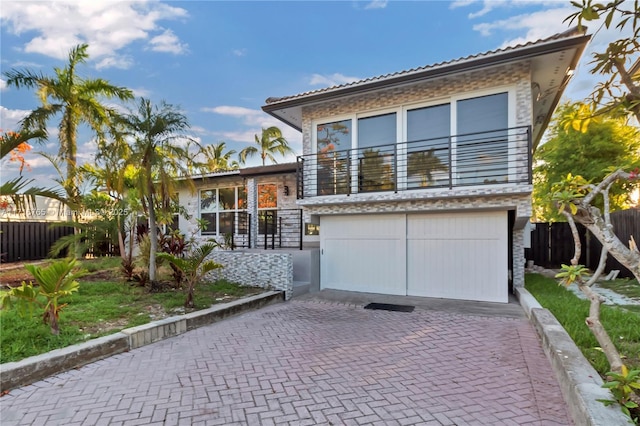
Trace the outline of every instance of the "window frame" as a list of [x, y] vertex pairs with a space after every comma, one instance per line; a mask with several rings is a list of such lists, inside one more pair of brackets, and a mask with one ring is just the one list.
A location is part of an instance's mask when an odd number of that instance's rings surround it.
[[[247, 211], [246, 205], [247, 201], [245, 196], [245, 208], [240, 208], [239, 204], [241, 199], [240, 194], [243, 189], [246, 195], [246, 187], [242, 185], [233, 185], [231, 186], [219, 186], [199, 189], [198, 194], [198, 218], [201, 219], [203, 214], [214, 215], [215, 219], [214, 223], [215, 231], [210, 231], [200, 230], [200, 236], [221, 236], [226, 235], [221, 232], [221, 222], [220, 218], [222, 213], [233, 213], [236, 225], [232, 232], [239, 235], [238, 214]], [[234, 189], [234, 209], [220, 209], [220, 189]], [[215, 207], [212, 212], [202, 212], [202, 193], [206, 191], [214, 191], [215, 194], [213, 203]]]
[[[408, 151], [407, 147], [408, 111], [433, 106], [449, 104], [450, 111], [451, 165], [452, 185], [456, 185], [456, 139], [458, 123], [457, 105], [458, 101], [505, 93], [507, 94], [507, 129], [517, 127], [516, 100], [516, 84], [494, 86], [489, 88], [457, 93], [447, 96], [442, 96], [425, 101], [415, 102], [408, 102], [398, 106], [332, 116], [324, 116], [311, 120], [311, 154], [318, 155], [317, 134], [317, 126], [347, 120], [351, 120], [351, 155], [352, 165], [357, 158], [358, 119], [365, 118], [392, 113], [396, 112], [396, 140], [398, 160], [398, 170], [395, 171], [398, 190], [407, 190], [407, 182], [406, 157]], [[358, 172], [357, 167], [352, 167], [351, 174], [351, 193], [358, 193]], [[508, 162], [515, 161], [515, 147], [513, 138], [509, 137], [508, 146]], [[312, 164], [317, 174], [317, 164]], [[345, 194], [331, 194], [335, 195], [347, 195]]]
[[[278, 222], [278, 213], [277, 215], [278, 207], [278, 183], [273, 181], [264, 181], [266, 182], [261, 182], [256, 185], [257, 196], [256, 209], [258, 218], [258, 235], [270, 235], [273, 233], [266, 233], [270, 228], [266, 226], [266, 222], [262, 222], [261, 214], [267, 214], [267, 212], [273, 212], [275, 222], [274, 222], [273, 226], [275, 226], [275, 236], [278, 232], [277, 220]], [[260, 193], [261, 195], [260, 186], [273, 186], [275, 189], [275, 207], [260, 207]]]

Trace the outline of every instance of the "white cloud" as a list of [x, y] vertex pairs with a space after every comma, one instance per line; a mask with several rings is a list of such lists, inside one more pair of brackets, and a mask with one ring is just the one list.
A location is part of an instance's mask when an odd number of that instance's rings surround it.
[[30, 110], [12, 110], [7, 108], [3, 106], [0, 106], [0, 121], [2, 124], [2, 132], [13, 131], [17, 131], [20, 127], [19, 122], [31, 112]]
[[[482, 17], [482, 21], [474, 25], [473, 29], [485, 36], [505, 34], [505, 40], [499, 48], [521, 44], [542, 39], [567, 30], [577, 24], [563, 21], [578, 9], [564, 2], [559, 2], [551, 0], [523, 0], [519, 2], [486, 0], [482, 1], [459, 0], [452, 3], [450, 7], [455, 8], [478, 4], [482, 4], [483, 8], [479, 12], [469, 13], [469, 19], [476, 19]], [[610, 42], [623, 38], [631, 37], [632, 31], [628, 24], [622, 32], [615, 27], [620, 20], [620, 16], [616, 16], [609, 29], [602, 27], [602, 20], [586, 23], [588, 27], [588, 33], [592, 35], [592, 40], [587, 46], [579, 65], [565, 93], [566, 97], [573, 100], [581, 100], [587, 97], [590, 93], [603, 78], [599, 75], [592, 75], [589, 71], [592, 67], [591, 61], [595, 52], [604, 52]], [[497, 8], [510, 9], [520, 8], [526, 6], [540, 9], [526, 14], [518, 14], [505, 19], [491, 19], [490, 12]], [[640, 52], [633, 57], [632, 61], [640, 57]]]
[[240, 57], [242, 57], [246, 56], [247, 53], [247, 49], [245, 48], [241, 48], [243, 49], [236, 49], [232, 50], [232, 54], [235, 56]]
[[330, 75], [312, 74], [309, 81], [309, 85], [335, 86], [343, 84], [350, 83], [361, 79], [357, 77], [346, 76], [339, 73], [335, 73]]
[[103, 59], [96, 63], [96, 68], [99, 70], [105, 68], [109, 68], [128, 69], [134, 64], [133, 58], [127, 55], [121, 56], [110, 56]]
[[5, 79], [0, 78], [0, 91], [3, 91], [7, 89], [7, 83]]
[[8, 32], [19, 35], [35, 33], [22, 47], [25, 52], [41, 54], [59, 59], [65, 59], [70, 49], [80, 43], [88, 43], [90, 57], [97, 61], [99, 67], [130, 67], [133, 63], [132, 59], [119, 53], [121, 49], [133, 42], [150, 40], [152, 49], [171, 53], [182, 52], [186, 47], [173, 32], [159, 26], [158, 21], [187, 18], [187, 10], [158, 2], [145, 0], [116, 2], [108, 0], [79, 1], [75, 0], [60, 0], [43, 2], [27, 2], [13, 1], [3, 2], [0, 21]]
[[[202, 109], [203, 112], [210, 112], [221, 115], [240, 119], [242, 124], [246, 128], [235, 131], [216, 132], [215, 136], [222, 140], [229, 142], [231, 141], [249, 144], [254, 142], [254, 135], [261, 133], [261, 129], [273, 126], [280, 128], [284, 136], [287, 140], [294, 151], [298, 153], [302, 153], [302, 137], [300, 133], [292, 128], [283, 124], [283, 123], [260, 110], [256, 110], [238, 106], [226, 106], [208, 107]], [[292, 161], [295, 157], [287, 157], [285, 161]]]
[[161, 34], [152, 38], [149, 43], [151, 46], [151, 50], [158, 52], [163, 52], [177, 54], [185, 54], [188, 50], [188, 45], [185, 43], [181, 43], [178, 37], [171, 30], [167, 29]]
[[479, 32], [482, 36], [487, 36], [491, 35], [495, 32], [500, 32], [509, 31], [517, 33], [525, 33], [516, 37], [509, 38], [502, 44], [501, 48], [538, 40], [545, 38], [568, 29], [567, 23], [563, 23], [564, 18], [571, 12], [571, 8], [557, 8], [514, 16], [506, 19], [490, 22], [486, 22], [474, 25], [473, 29]]
[[478, 1], [479, 0], [456, 0], [450, 3], [450, 9], [454, 9], [468, 6]]
[[371, 2], [366, 5], [364, 9], [368, 10], [373, 9], [382, 9], [387, 7], [388, 1], [386, 0], [372, 0]]
[[12, 68], [19, 68], [21, 67], [34, 69], [35, 68], [41, 68], [42, 66], [41, 64], [33, 62], [19, 60], [12, 64]]
[[201, 109], [204, 112], [210, 112], [222, 115], [236, 117], [252, 117], [249, 119], [253, 121], [254, 117], [262, 115], [267, 115], [259, 110], [255, 110], [243, 107], [235, 106], [219, 106], [217, 107], [205, 107]]
[[130, 90], [132, 91], [134, 96], [137, 98], [144, 97], [144, 98], [148, 98], [151, 96], [152, 92], [151, 90], [143, 88], [131, 88]]

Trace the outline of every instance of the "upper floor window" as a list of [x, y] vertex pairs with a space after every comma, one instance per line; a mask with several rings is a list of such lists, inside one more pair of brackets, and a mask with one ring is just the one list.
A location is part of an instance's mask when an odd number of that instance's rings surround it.
[[317, 183], [318, 195], [344, 194], [348, 192], [348, 186], [349, 178], [347, 174], [348, 155], [349, 151], [352, 147], [352, 123], [350, 119], [320, 124], [316, 126], [317, 158]]
[[451, 104], [443, 104], [407, 110], [406, 116], [407, 154], [407, 188], [411, 188], [442, 185], [448, 185], [449, 175], [449, 163], [450, 147], [449, 140], [451, 125]]
[[397, 136], [397, 117], [396, 112], [357, 119], [358, 133], [357, 150], [358, 192], [390, 190], [394, 189], [395, 175], [395, 165], [394, 158], [395, 150], [393, 146], [396, 142]]
[[456, 183], [462, 184], [503, 183], [508, 180], [508, 97], [506, 92], [492, 95], [461, 100], [457, 102], [457, 136], [456, 140], [457, 158]]
[[509, 142], [508, 131], [510, 120], [509, 91], [470, 98], [452, 98], [449, 102], [422, 106], [400, 106], [393, 111], [374, 115], [355, 114], [350, 118], [337, 121], [316, 123], [315, 130], [317, 195], [346, 194], [356, 192], [383, 191], [434, 186], [462, 185], [507, 182], [509, 174]]

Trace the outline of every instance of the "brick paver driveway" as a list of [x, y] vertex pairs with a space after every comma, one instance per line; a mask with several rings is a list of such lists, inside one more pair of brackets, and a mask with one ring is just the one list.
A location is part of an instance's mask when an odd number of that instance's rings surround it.
[[2, 425], [127, 425], [150, 424], [220, 425], [224, 424], [275, 425], [549, 425], [570, 423], [559, 389], [533, 329], [524, 317], [483, 316], [423, 309], [409, 313], [365, 310], [358, 306], [327, 301], [314, 297], [275, 305], [212, 325], [65, 373], [14, 391], [0, 399]]

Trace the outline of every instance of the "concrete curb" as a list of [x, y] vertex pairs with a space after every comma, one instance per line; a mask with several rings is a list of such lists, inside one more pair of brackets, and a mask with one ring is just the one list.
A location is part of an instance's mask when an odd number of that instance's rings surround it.
[[284, 301], [284, 291], [272, 291], [214, 306], [210, 308], [179, 316], [171, 317], [139, 326], [126, 329], [117, 333], [31, 357], [15, 362], [0, 364], [0, 391], [4, 392], [18, 387], [27, 385], [50, 376], [80, 367], [84, 365], [158, 341], [172, 337], [193, 329], [219, 321], [234, 315], [275, 303]]
[[617, 405], [606, 407], [597, 399], [614, 399], [608, 390], [601, 387], [603, 382], [600, 376], [587, 360], [568, 334], [550, 311], [544, 309], [530, 293], [525, 288], [516, 288], [516, 294], [525, 312], [541, 338], [544, 351], [550, 361], [561, 388], [562, 393], [573, 421], [577, 425], [594, 426], [630, 424], [629, 419], [622, 413]]

